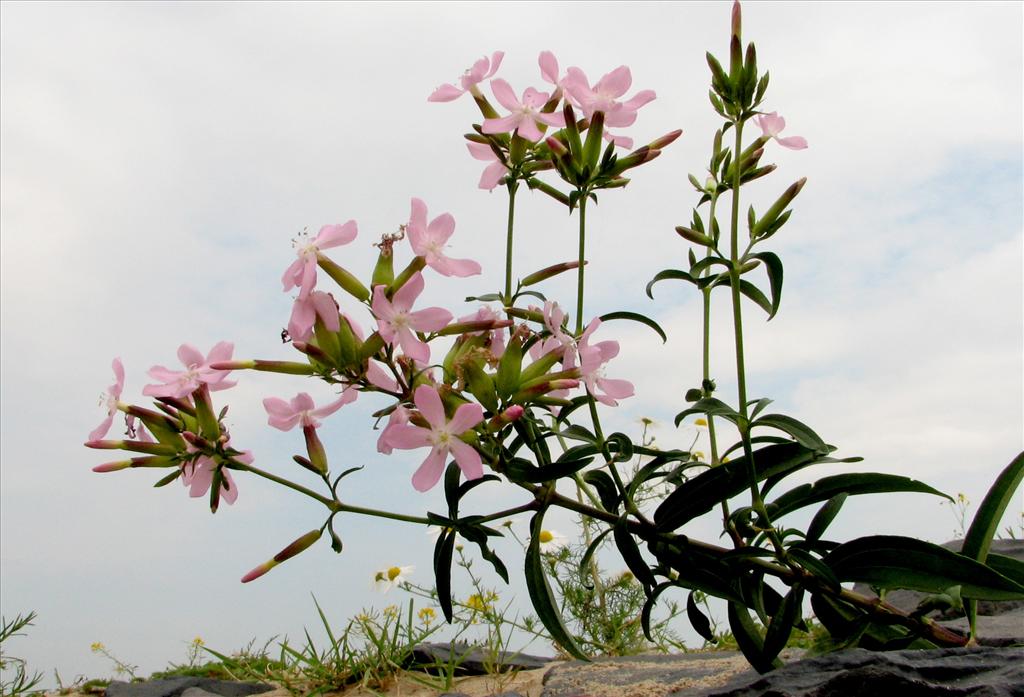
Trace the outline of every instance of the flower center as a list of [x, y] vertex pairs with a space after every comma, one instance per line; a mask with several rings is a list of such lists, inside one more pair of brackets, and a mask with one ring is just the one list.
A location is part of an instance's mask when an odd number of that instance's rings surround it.
[[547, 530], [542, 530], [539, 536], [540, 543], [547, 543], [551, 542], [554, 538], [553, 534]]
[[387, 575], [388, 581], [392, 581], [396, 578], [401, 575], [401, 569], [398, 567], [390, 567], [387, 571]]
[[407, 313], [399, 312], [389, 321], [395, 331], [399, 331], [409, 326], [409, 317]]

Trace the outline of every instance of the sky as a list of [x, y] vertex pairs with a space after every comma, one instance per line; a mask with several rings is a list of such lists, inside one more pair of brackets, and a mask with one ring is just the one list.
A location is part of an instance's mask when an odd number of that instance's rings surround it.
[[[338, 557], [323, 543], [245, 587], [239, 577], [322, 520], [299, 496], [251, 477], [239, 479], [239, 501], [214, 515], [176, 485], [153, 492], [150, 472], [93, 473], [90, 468], [113, 457], [81, 446], [104, 415], [98, 397], [111, 382], [110, 360], [119, 355], [127, 370], [125, 398], [139, 403], [152, 364], [174, 365], [177, 345], [234, 341], [236, 358], [290, 358], [279, 338], [293, 299], [279, 285], [297, 232], [355, 218], [361, 235], [330, 256], [365, 279], [376, 257], [372, 242], [407, 221], [412, 196], [457, 219], [450, 254], [482, 262], [483, 277], [429, 280], [420, 305], [444, 305], [460, 316], [476, 308], [461, 299], [501, 285], [506, 198], [476, 188], [482, 164], [468, 157], [462, 136], [479, 117], [470, 99], [436, 105], [425, 98], [484, 54], [506, 51], [499, 74], [516, 88], [543, 87], [536, 60], [542, 49], [595, 77], [628, 63], [636, 88], [658, 92], [629, 131], [641, 144], [679, 127], [685, 134], [621, 190], [606, 192], [588, 215], [588, 317], [619, 309], [647, 313], [666, 328], [666, 345], [643, 326], [609, 321], [600, 334], [622, 345], [607, 374], [635, 382], [637, 395], [606, 415], [608, 427], [638, 435], [640, 417], [651, 418], [660, 447], [688, 447], [700, 432], [671, 422], [700, 376], [700, 298], [690, 287], [664, 282], [649, 301], [643, 286], [660, 269], [684, 266], [687, 244], [673, 232], [697, 202], [685, 175], [702, 175], [717, 122], [708, 102], [705, 52], [727, 53], [729, 3], [471, 4], [7, 3], [0, 4], [0, 383], [0, 608], [6, 618], [35, 609], [37, 625], [8, 649], [50, 676], [110, 675], [111, 664], [88, 649], [97, 640], [144, 674], [183, 659], [193, 636], [224, 652], [317, 624], [311, 593], [337, 625], [363, 608], [408, 600], [372, 591], [370, 577], [381, 566], [416, 565], [413, 580], [430, 586], [430, 541], [419, 528], [349, 516], [338, 522], [345, 549]], [[770, 145], [764, 159], [779, 169], [750, 188], [750, 200], [760, 211], [794, 180], [808, 177], [791, 220], [770, 244], [787, 266], [781, 313], [769, 323], [751, 306], [745, 316], [749, 394], [774, 398], [773, 408], [807, 422], [842, 453], [866, 458], [856, 469], [908, 475], [978, 503], [996, 475], [1024, 446], [1022, 263], [1022, 6], [1018, 3], [749, 3], [744, 6], [744, 32], [773, 76], [764, 106], [787, 117], [787, 135], [803, 135], [811, 147], [798, 153]], [[376, 454], [371, 413], [387, 403], [366, 395], [331, 418], [321, 431], [335, 470], [365, 464], [342, 491], [347, 502], [420, 514], [444, 507], [440, 490], [418, 495], [408, 482], [423, 453]], [[318, 401], [331, 397], [328, 387], [288, 377], [246, 372], [216, 404], [228, 404], [231, 435], [267, 469], [301, 479], [289, 456], [302, 450], [301, 435], [269, 430], [260, 400], [309, 390]], [[895, 495], [851, 499], [832, 530], [837, 540], [885, 532], [945, 542], [959, 525], [935, 496]], [[575, 222], [542, 194], [519, 196], [516, 275], [575, 257]], [[713, 329], [713, 368], [723, 395], [733, 395], [731, 334], [723, 313]], [[518, 548], [509, 540], [500, 549], [514, 575], [510, 589], [486, 572], [484, 581], [525, 610]], [[513, 490], [493, 485], [481, 489], [480, 512], [512, 505]], [[571, 307], [571, 279], [557, 279], [543, 290]], [[1020, 497], [1005, 522], [1020, 525]], [[691, 532], [714, 539], [710, 520]], [[571, 534], [569, 516], [550, 520]]]

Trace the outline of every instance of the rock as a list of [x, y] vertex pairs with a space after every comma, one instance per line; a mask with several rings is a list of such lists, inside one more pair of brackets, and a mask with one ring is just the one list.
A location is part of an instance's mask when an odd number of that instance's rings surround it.
[[116, 681], [111, 682], [106, 690], [107, 697], [204, 697], [210, 695], [221, 697], [245, 697], [273, 690], [274, 686], [265, 684], [238, 682], [199, 677], [180, 677], [132, 683]]
[[[510, 691], [505, 691], [503, 692], [490, 694], [485, 697], [527, 697], [518, 692]], [[437, 696], [440, 697], [471, 697], [468, 694], [460, 692], [444, 692]]]
[[493, 673], [496, 664], [501, 667], [496, 672], [505, 672], [513, 670], [532, 670], [545, 667], [555, 659], [514, 652], [501, 652], [495, 657], [483, 650], [464, 643], [424, 643], [414, 647], [411, 659], [405, 667], [410, 668], [445, 665], [454, 658], [456, 664], [455, 675], [484, 675]]
[[981, 647], [881, 652], [853, 649], [796, 661], [752, 681], [739, 679], [722, 688], [692, 692], [673, 692], [671, 697], [865, 697], [895, 695], [902, 697], [929, 697], [933, 695], [948, 697], [1024, 697], [1024, 649], [1005, 649]]
[[[749, 680], [757, 676], [740, 652], [732, 651], [686, 653], [675, 655], [652, 654], [626, 657], [597, 658], [590, 662], [574, 661], [556, 665], [543, 678], [544, 686], [541, 697], [662, 697], [668, 694], [687, 696], [702, 688], [721, 687], [740, 675]], [[799, 657], [803, 652], [788, 650], [782, 655], [789, 659]]]
[[[984, 646], [999, 647], [1007, 647], [1024, 645], [1024, 606], [1011, 611], [992, 616], [977, 618], [978, 643]], [[941, 622], [944, 626], [958, 630], [964, 634], [968, 634], [969, 628], [966, 616], [958, 619]]]

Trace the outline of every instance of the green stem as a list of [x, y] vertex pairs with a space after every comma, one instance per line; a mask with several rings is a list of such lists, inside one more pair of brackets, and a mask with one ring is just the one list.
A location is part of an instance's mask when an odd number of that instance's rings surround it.
[[576, 318], [576, 323], [575, 333], [578, 337], [583, 330], [584, 283], [585, 261], [586, 217], [586, 206], [588, 194], [586, 191], [581, 189], [579, 200], [579, 227], [578, 278]]
[[[758, 486], [753, 451], [750, 438], [749, 409], [748, 411], [743, 337], [739, 263], [739, 219], [740, 167], [737, 166], [734, 171], [730, 233], [730, 266], [729, 271], [732, 302], [735, 343], [736, 369], [740, 419], [738, 427], [746, 460], [753, 508], [759, 515], [770, 539], [782, 559], [786, 557], [784, 548], [776, 532], [772, 527], [765, 505]], [[735, 153], [742, 152], [742, 130], [743, 122], [740, 118], [735, 124]]]
[[336, 501], [332, 505], [333, 511], [353, 513], [374, 517], [384, 518], [392, 520], [428, 525], [434, 524], [427, 518], [402, 514], [349, 505]]
[[476, 522], [480, 523], [484, 523], [525, 512], [537, 510], [539, 506], [538, 501], [534, 500], [525, 504], [494, 513], [483, 517]]
[[262, 477], [310, 497], [325, 505], [333, 510], [336, 502], [303, 486], [273, 474], [231, 458], [230, 461], [233, 469], [248, 471]]
[[515, 180], [509, 180], [507, 186], [509, 197], [509, 201], [507, 219], [507, 232], [505, 270], [505, 283], [504, 302], [506, 306], [510, 305], [512, 301], [512, 269], [515, 198], [519, 183]]

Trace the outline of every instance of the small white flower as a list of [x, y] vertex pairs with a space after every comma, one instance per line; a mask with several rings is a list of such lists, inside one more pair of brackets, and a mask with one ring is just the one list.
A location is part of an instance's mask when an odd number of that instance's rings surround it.
[[553, 553], [564, 547], [568, 544], [568, 538], [557, 531], [551, 530], [542, 530], [539, 535], [539, 547], [541, 552], [546, 553]]
[[414, 571], [414, 566], [393, 566], [388, 568], [377, 571], [373, 577], [373, 585], [375, 589], [381, 592], [387, 592], [393, 587], [398, 586], [407, 581], [407, 577]]

